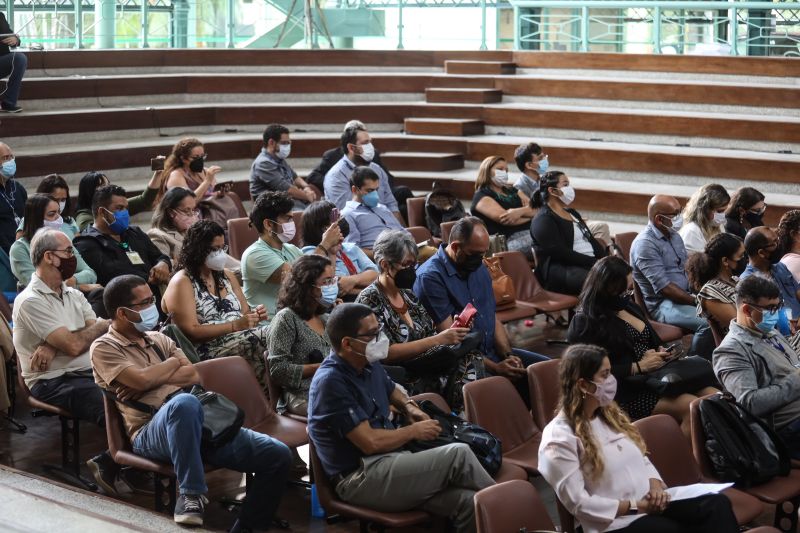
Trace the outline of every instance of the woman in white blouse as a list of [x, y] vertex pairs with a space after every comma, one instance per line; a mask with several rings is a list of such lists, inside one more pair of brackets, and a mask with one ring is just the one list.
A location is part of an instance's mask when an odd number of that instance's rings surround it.
[[539, 451], [539, 469], [565, 507], [581, 524], [585, 533], [616, 531], [627, 533], [733, 533], [738, 531], [738, 525], [727, 496], [714, 494], [672, 502], [659, 473], [647, 458], [643, 440], [628, 418], [613, 401], [616, 390], [616, 383], [606, 351], [598, 346], [577, 344], [570, 347], [561, 361], [560, 380], [560, 413], [545, 427]]
[[683, 240], [688, 254], [691, 254], [704, 251], [707, 241], [715, 235], [721, 232], [726, 220], [725, 212], [730, 202], [730, 197], [725, 188], [717, 184], [707, 184], [696, 191], [691, 197], [684, 208], [683, 215], [686, 224], [680, 229], [679, 233]]

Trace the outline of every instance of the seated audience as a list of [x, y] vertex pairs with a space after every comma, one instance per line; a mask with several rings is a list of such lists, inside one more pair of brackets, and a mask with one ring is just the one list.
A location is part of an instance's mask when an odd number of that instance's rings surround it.
[[[80, 232], [79, 231], [76, 221], [68, 214], [71, 213], [71, 201], [69, 193], [69, 188], [65, 179], [61, 176], [57, 174], [51, 174], [42, 179], [37, 188], [35, 193], [49, 195], [58, 203], [59, 213], [62, 219], [61, 230], [71, 239]], [[25, 221], [24, 216], [17, 229], [18, 236], [22, 233]]]
[[333, 266], [328, 258], [317, 255], [306, 255], [294, 262], [288, 275], [284, 278], [278, 298], [278, 312], [271, 321], [268, 348], [269, 371], [272, 380], [283, 389], [278, 404], [278, 411], [286, 411], [303, 417], [307, 416], [308, 392], [312, 377], [331, 350], [331, 344], [325, 329], [328, 313], [336, 303], [338, 291]]
[[522, 174], [514, 186], [528, 198], [532, 198], [534, 194], [539, 188], [539, 178], [546, 173], [549, 167], [549, 158], [543, 151], [540, 145], [532, 142], [521, 145], [515, 150], [514, 157], [516, 165], [519, 170]]
[[687, 262], [686, 269], [692, 288], [697, 293], [697, 315], [713, 322], [720, 332], [727, 333], [729, 324], [736, 314], [735, 301], [735, 291], [739, 276], [745, 271], [748, 261], [744, 246], [741, 239], [731, 233], [720, 233], [711, 238], [705, 246], [705, 250], [691, 256]]
[[[400, 512], [419, 508], [436, 515], [449, 517], [458, 532], [476, 532], [473, 499], [475, 492], [494, 484], [469, 447], [464, 443], [451, 444], [415, 453], [404, 451], [403, 446], [413, 440], [433, 440], [442, 428], [427, 416], [388, 376], [379, 362], [387, 358], [389, 345], [373, 312], [365, 305], [348, 303], [337, 306], [325, 325], [334, 350], [314, 375], [309, 394], [309, 411], [308, 432], [324, 470], [317, 475], [328, 475], [338, 497], [346, 502], [384, 512]], [[390, 406], [400, 412], [408, 425], [398, 428], [390, 418]]]
[[744, 279], [754, 274], [758, 274], [773, 281], [778, 286], [785, 308], [791, 310], [790, 319], [798, 320], [800, 316], [800, 286], [786, 266], [780, 261], [782, 254], [776, 232], [767, 226], [752, 228], [745, 238], [744, 245], [749, 259], [749, 263], [739, 278]]
[[496, 305], [490, 274], [482, 259], [489, 247], [489, 235], [484, 223], [476, 217], [469, 216], [461, 219], [454, 224], [449, 237], [449, 245], [440, 247], [433, 257], [418, 268], [413, 290], [415, 294], [433, 320], [439, 332], [445, 331], [452, 325], [454, 316], [460, 314], [469, 302], [477, 309], [472, 329], [483, 331], [485, 335], [481, 351], [485, 355], [484, 362], [486, 370], [492, 374], [506, 377], [513, 381], [525, 399], [528, 389], [525, 368], [534, 362], [548, 360], [548, 357], [512, 347], [505, 328], [496, 315]]
[[[30, 252], [32, 240], [37, 231], [44, 227], [62, 232], [71, 240], [72, 232], [65, 229], [62, 217], [59, 213], [59, 205], [55, 198], [48, 195], [36, 193], [28, 198], [25, 205], [25, 215], [22, 236], [13, 243], [9, 255], [13, 274], [22, 286], [28, 285], [35, 271]], [[76, 267], [74, 275], [64, 280], [67, 285], [86, 293], [101, 286], [96, 284], [97, 275], [85, 262], [78, 251], [74, 249], [74, 256], [76, 260]]]
[[249, 184], [250, 196], [256, 200], [260, 194], [266, 191], [285, 191], [291, 196], [294, 202], [294, 209], [302, 211], [309, 204], [317, 199], [316, 193], [294, 170], [286, 161], [291, 151], [291, 143], [289, 129], [279, 124], [269, 124], [263, 132], [264, 147], [251, 165]]
[[[335, 273], [338, 279], [339, 297], [346, 301], [352, 301], [360, 292], [378, 277], [378, 269], [374, 262], [355, 244], [350, 242], [341, 242], [335, 244], [329, 249], [322, 247], [321, 252], [327, 251], [329, 259], [335, 263]], [[310, 204], [303, 213], [302, 224], [304, 245], [302, 249], [304, 254], [317, 253], [323, 238], [324, 232], [331, 223], [331, 215], [336, 207], [331, 203], [324, 200]], [[345, 218], [339, 217], [336, 222], [339, 226], [342, 238], [346, 239], [350, 232], [349, 224]]]
[[[177, 263], [186, 233], [189, 227], [200, 219], [200, 213], [196, 206], [196, 196], [191, 190], [180, 187], [176, 187], [167, 191], [157, 205], [152, 217], [152, 227], [146, 232], [151, 240], [162, 253], [170, 257], [173, 263]], [[238, 270], [240, 262], [228, 254], [225, 268]]]
[[738, 236], [743, 240], [749, 230], [755, 227], [763, 226], [763, 216], [767, 207], [764, 195], [757, 190], [751, 187], [742, 187], [735, 192], [730, 201], [728, 208], [725, 213], [726, 218], [725, 220], [724, 231]]
[[158, 285], [165, 284], [169, 281], [172, 264], [169, 257], [159, 251], [146, 234], [137, 226], [129, 225], [130, 216], [125, 190], [117, 185], [107, 185], [96, 190], [92, 204], [92, 211], [94, 215], [94, 224], [74, 239], [74, 245], [80, 252], [86, 262], [98, 275], [98, 283], [105, 286], [112, 278], [125, 274], [136, 275], [148, 281], [156, 294], [161, 295]]
[[117, 401], [134, 454], [174, 465], [179, 493], [174, 511], [174, 521], [179, 524], [199, 526], [203, 524], [206, 487], [204, 463], [254, 475], [248, 480], [245, 497], [231, 532], [264, 530], [270, 527], [286, 486], [292, 457], [287, 446], [265, 434], [242, 428], [232, 440], [218, 448], [202, 447], [203, 411], [199, 398], [180, 389], [200, 383], [200, 377], [191, 363], [171, 339], [161, 333], [150, 331], [156, 324], [158, 313], [153, 295], [146, 283], [138, 276], [124, 275], [112, 280], [105, 293], [105, 304], [113, 318], [109, 331], [91, 345], [91, 363], [97, 385], [121, 397], [135, 397], [140, 402], [159, 410], [153, 415]]
[[703, 251], [708, 240], [721, 231], [721, 227], [726, 221], [726, 211], [731, 199], [723, 186], [715, 184], [707, 184], [698, 189], [690, 198], [683, 211], [684, 224], [679, 231], [687, 252], [691, 254]]
[[561, 362], [559, 384], [560, 394], [558, 414], [544, 429], [539, 451], [539, 469], [568, 512], [576, 517], [585, 533], [612, 531], [623, 533], [681, 533], [689, 531], [708, 533], [736, 533], [739, 529], [730, 501], [725, 495], [713, 493], [689, 499], [672, 501], [662, 477], [647, 457], [647, 449], [640, 433], [614, 401], [617, 384], [606, 351], [596, 346], [574, 345], [569, 348]]
[[800, 284], [800, 210], [790, 210], [781, 217], [778, 227], [777, 232], [779, 240], [779, 248], [784, 254], [780, 261], [792, 274], [795, 280]]
[[163, 311], [172, 315], [173, 322], [196, 347], [200, 359], [204, 360], [237, 355], [247, 360], [253, 368], [256, 376], [266, 392], [265, 369], [263, 354], [267, 346], [268, 326], [259, 324], [267, 319], [267, 312], [262, 304], [251, 310], [233, 273], [224, 269], [227, 258], [223, 229], [213, 221], [204, 220], [196, 223], [189, 228], [180, 254], [176, 272], [165, 291], [162, 303]]
[[381, 179], [370, 167], [361, 166], [354, 169], [350, 178], [351, 182], [351, 200], [347, 202], [341, 213], [349, 225], [349, 234], [344, 240], [368, 251], [368, 256], [378, 235], [387, 230], [404, 228], [387, 208], [379, 203], [379, 192], [381, 188]]
[[16, 161], [13, 152], [7, 144], [0, 142], [0, 190], [7, 201], [0, 202], [0, 247], [7, 255], [16, 237], [16, 232], [24, 212], [25, 205], [27, 198], [27, 192], [23, 185], [14, 179], [17, 169]]
[[[81, 234], [94, 224], [94, 212], [92, 206], [94, 195], [98, 188], [106, 186], [110, 184], [109, 180], [102, 172], [92, 171], [85, 174], [80, 181], [77, 207], [75, 215], [75, 221]], [[160, 171], [155, 171], [143, 192], [135, 197], [128, 198], [128, 209], [130, 216], [151, 210], [159, 195], [162, 185], [164, 174]]]
[[[74, 417], [105, 427], [105, 417], [102, 392], [92, 379], [89, 349], [91, 343], [108, 330], [108, 320], [98, 319], [83, 294], [66, 283], [74, 274], [77, 263], [71, 241], [63, 232], [46, 228], [36, 233], [31, 242], [31, 259], [36, 269], [29, 284], [16, 298], [13, 309], [13, 341], [19, 360], [22, 377], [34, 398], [69, 411]], [[116, 493], [114, 485], [119, 469], [106, 451], [87, 462], [99, 485], [110, 494]]]
[[[417, 245], [407, 232], [400, 230], [390, 230], [380, 234], [375, 243], [374, 254], [381, 273], [377, 280], [361, 292], [356, 301], [371, 307], [390, 343], [386, 364], [405, 367], [405, 363], [441, 346], [459, 344], [469, 332], [469, 328], [448, 328], [438, 333], [434, 321], [412, 291], [416, 279]], [[463, 404], [462, 388], [465, 383], [485, 376], [482, 362], [475, 363], [472, 356], [458, 362], [449, 375], [418, 375], [411, 368], [407, 368], [407, 381], [401, 384], [412, 394], [434, 392], [444, 396], [451, 408], [459, 412]]]
[[403, 226], [405, 222], [398, 208], [398, 203], [392, 194], [391, 185], [387, 174], [380, 166], [373, 162], [375, 150], [368, 132], [357, 127], [352, 127], [345, 130], [341, 137], [341, 145], [344, 156], [325, 174], [324, 187], [325, 198], [343, 211], [352, 195], [352, 176], [356, 167], [365, 166], [371, 169], [375, 175], [380, 184], [374, 188], [377, 192], [374, 204], [382, 204], [383, 209], [387, 210], [394, 216], [399, 227]]
[[726, 390], [735, 396], [736, 400], [754, 415], [763, 419], [774, 428], [786, 444], [793, 458], [800, 460], [800, 357], [787, 340], [775, 329], [782, 303], [779, 287], [773, 280], [757, 275], [739, 281], [736, 291], [736, 318], [731, 322], [729, 332], [712, 356], [715, 372]]
[[[243, 252], [241, 263], [244, 294], [251, 307], [263, 305], [271, 317], [276, 313], [276, 300], [283, 276], [289, 272], [292, 263], [302, 255], [301, 249], [290, 243], [296, 235], [294, 219], [291, 213], [294, 204], [287, 192], [267, 191], [257, 198], [250, 214], [250, 223], [261, 236]], [[338, 224], [330, 224], [317, 248], [325, 256], [329, 255], [329, 251], [342, 239]]]
[[602, 258], [595, 264], [589, 274], [580, 297], [580, 307], [570, 324], [567, 338], [570, 343], [580, 343], [597, 345], [607, 350], [611, 363], [611, 370], [618, 383], [615, 401], [632, 419], [637, 420], [655, 414], [668, 414], [677, 420], [686, 435], [690, 436], [689, 404], [698, 397], [716, 392], [713, 379], [695, 394], [682, 394], [676, 397], [661, 395], [646, 386], [640, 376], [661, 368], [674, 357], [682, 354], [682, 348], [674, 354], [667, 351], [658, 335], [649, 323], [640, 307], [631, 299], [632, 269], [623, 259], [615, 257]]
[[546, 289], [565, 294], [576, 295], [580, 293], [589, 270], [597, 260], [607, 255], [603, 245], [595, 238], [577, 211], [567, 207], [575, 199], [575, 191], [569, 184], [569, 179], [564, 173], [557, 171], [550, 171], [540, 178], [539, 187], [532, 199], [531, 205], [539, 210], [530, 227], [530, 231], [537, 259], [536, 274]]
[[490, 156], [482, 161], [475, 184], [475, 191], [470, 209], [471, 213], [484, 221], [490, 235], [505, 235], [508, 250], [523, 252], [529, 260], [533, 258], [531, 247], [530, 221], [536, 213], [530, 206], [530, 199], [525, 193], [508, 184], [508, 166], [506, 160], [497, 156]]
[[216, 176], [222, 169], [218, 166], [205, 167], [206, 154], [202, 142], [196, 138], [183, 138], [174, 145], [170, 154], [165, 161], [163, 172], [165, 179], [160, 195], [163, 195], [166, 190], [177, 187], [182, 187], [191, 190], [199, 200], [218, 196], [222, 196], [224, 192], [215, 190], [216, 182]]

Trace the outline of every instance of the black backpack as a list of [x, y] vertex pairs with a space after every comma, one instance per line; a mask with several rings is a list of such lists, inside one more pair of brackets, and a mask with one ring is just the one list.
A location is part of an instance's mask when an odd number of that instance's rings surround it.
[[424, 400], [419, 403], [420, 409], [441, 425], [442, 431], [438, 437], [429, 441], [412, 441], [406, 445], [407, 449], [413, 452], [417, 452], [455, 443], [467, 443], [481, 464], [490, 476], [494, 476], [499, 470], [502, 464], [502, 448], [501, 441], [487, 430], [475, 424], [470, 423], [450, 413], [443, 412], [432, 401]]
[[433, 191], [426, 196], [425, 207], [425, 217], [427, 226], [433, 236], [441, 238], [441, 223], [458, 220], [466, 216], [466, 212], [461, 202], [451, 191], [439, 188], [434, 183]]
[[770, 427], [739, 404], [731, 395], [727, 394], [716, 395], [701, 402], [699, 408], [702, 423], [706, 438], [705, 448], [715, 476], [722, 481], [735, 482], [739, 487], [746, 488], [764, 483], [777, 476], [787, 476], [790, 470], [790, 456], [784, 443]]

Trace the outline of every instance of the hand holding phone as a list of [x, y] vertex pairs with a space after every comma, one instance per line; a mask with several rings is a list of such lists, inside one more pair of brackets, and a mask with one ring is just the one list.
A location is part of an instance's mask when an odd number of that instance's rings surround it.
[[477, 312], [477, 309], [470, 303], [468, 303], [459, 315], [456, 316], [453, 322], [450, 327], [457, 327], [470, 328]]
[[228, 192], [232, 189], [233, 185], [233, 181], [232, 180], [227, 182], [221, 183], [217, 183], [214, 187], [214, 192], [218, 192], [223, 191], [227, 193]]
[[334, 207], [331, 211], [330, 216], [330, 223], [334, 223], [338, 221], [340, 217], [340, 213], [338, 208]]
[[165, 156], [159, 156], [151, 159], [151, 171], [157, 171], [164, 170], [165, 160]]

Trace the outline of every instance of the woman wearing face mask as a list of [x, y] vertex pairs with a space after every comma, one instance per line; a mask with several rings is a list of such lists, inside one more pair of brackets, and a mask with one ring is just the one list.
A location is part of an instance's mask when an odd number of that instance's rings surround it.
[[745, 238], [747, 231], [755, 227], [763, 226], [763, 216], [766, 209], [765, 196], [757, 190], [751, 187], [742, 187], [735, 192], [731, 198], [728, 208], [725, 212], [725, 216], [724, 231], [736, 235], [742, 239]]
[[727, 219], [725, 214], [730, 202], [730, 198], [725, 188], [717, 184], [706, 184], [694, 193], [687, 203], [683, 213], [685, 223], [679, 231], [687, 251], [690, 255], [695, 253], [702, 252], [710, 238], [721, 232], [721, 228]]
[[673, 357], [681, 354], [680, 350], [674, 353], [667, 351], [657, 334], [646, 319], [643, 310], [631, 299], [632, 269], [622, 258], [608, 257], [597, 262], [591, 270], [582, 291], [578, 310], [570, 324], [567, 337], [569, 343], [586, 343], [595, 344], [607, 350], [611, 359], [611, 369], [618, 383], [616, 402], [634, 420], [657, 414], [671, 415], [682, 427], [685, 434], [690, 435], [689, 405], [696, 397], [716, 392], [711, 382], [695, 394], [682, 394], [676, 397], [662, 396], [645, 386], [641, 377], [662, 367]]
[[729, 498], [722, 494], [709, 494], [690, 499], [672, 502], [659, 473], [647, 457], [645, 444], [638, 430], [614, 402], [616, 382], [606, 351], [596, 346], [578, 344], [570, 347], [561, 360], [559, 382], [560, 394], [558, 414], [544, 429], [539, 450], [539, 469], [565, 507], [580, 523], [585, 533], [612, 531], [623, 533], [675, 532], [736, 533], [739, 529]]
[[491, 156], [482, 161], [475, 184], [475, 192], [470, 209], [473, 215], [483, 220], [490, 235], [501, 234], [505, 236], [508, 249], [523, 252], [528, 259], [533, 259], [531, 248], [532, 244], [529, 229], [530, 222], [536, 213], [530, 206], [530, 200], [527, 195], [509, 183], [507, 161], [501, 157]]
[[268, 327], [262, 323], [268, 318], [264, 306], [250, 308], [233, 273], [224, 268], [227, 258], [223, 229], [214, 222], [204, 220], [194, 224], [187, 231], [179, 257], [176, 274], [172, 277], [162, 299], [162, 307], [165, 313], [172, 313], [173, 322], [197, 348], [198, 354], [202, 360], [238, 355], [246, 359], [252, 366], [258, 379], [267, 394], [263, 354], [267, 347]]
[[289, 275], [284, 278], [278, 297], [278, 312], [271, 321], [268, 350], [270, 378], [282, 388], [283, 393], [278, 402], [278, 412], [287, 411], [296, 415], [307, 416], [308, 393], [312, 378], [324, 358], [330, 353], [331, 345], [325, 329], [328, 313], [336, 305], [338, 298], [337, 280], [330, 259], [317, 255], [309, 255], [299, 258], [292, 266]]
[[706, 245], [704, 251], [693, 255], [687, 260], [686, 269], [689, 281], [698, 298], [698, 315], [714, 322], [719, 331], [727, 333], [730, 321], [736, 317], [736, 286], [739, 277], [745, 270], [748, 260], [742, 240], [733, 234], [721, 233], [711, 238]]
[[[375, 260], [381, 270], [377, 280], [361, 292], [356, 301], [371, 307], [390, 342], [387, 360], [383, 363], [403, 367], [404, 363], [440, 346], [460, 344], [469, 332], [469, 328], [450, 328], [438, 333], [433, 320], [412, 291], [415, 280], [418, 248], [412, 237], [405, 230], [386, 230], [377, 237], [373, 249]], [[469, 356], [448, 376], [414, 375], [413, 369], [408, 371], [407, 380], [403, 385], [413, 394], [432, 391], [447, 396], [448, 403], [454, 410], [459, 410], [463, 404], [461, 392], [463, 384], [485, 376], [482, 365], [476, 369], [473, 358]], [[477, 353], [476, 358], [480, 361], [482, 356]]]
[[[178, 141], [173, 147], [171, 153], [166, 159], [163, 172], [166, 179], [161, 195], [169, 189], [180, 187], [192, 190], [197, 198], [204, 199], [214, 196], [215, 177], [222, 169], [218, 166], [211, 166], [205, 169], [205, 162], [207, 155], [200, 140], [195, 138], [185, 138]], [[220, 197], [225, 193], [221, 191], [215, 194]]]
[[[85, 174], [80, 181], [78, 199], [75, 217], [75, 222], [82, 233], [95, 222], [92, 209], [92, 200], [97, 189], [110, 184], [109, 179], [102, 172], [92, 171]], [[128, 198], [128, 210], [131, 216], [151, 210], [161, 188], [163, 175], [161, 171], [155, 171], [142, 194]]]
[[785, 253], [779, 262], [784, 264], [792, 274], [795, 280], [800, 284], [800, 210], [790, 210], [781, 217], [778, 227], [779, 248]]
[[[63, 177], [57, 174], [52, 174], [45, 177], [39, 184], [36, 193], [48, 195], [54, 199], [59, 205], [59, 213], [62, 218], [62, 223], [60, 230], [66, 234], [71, 239], [79, 233], [78, 225], [74, 219], [69, 215], [72, 211], [68, 185]], [[17, 232], [18, 237], [22, 234], [24, 223], [24, 216], [19, 225]]]
[[531, 201], [531, 206], [540, 210], [532, 221], [530, 230], [538, 264], [535, 272], [541, 282], [546, 289], [565, 294], [576, 295], [580, 293], [589, 270], [597, 260], [607, 255], [605, 248], [593, 235], [578, 212], [568, 207], [575, 199], [575, 190], [570, 186], [569, 179], [563, 172], [551, 171], [541, 177], [538, 190]]

